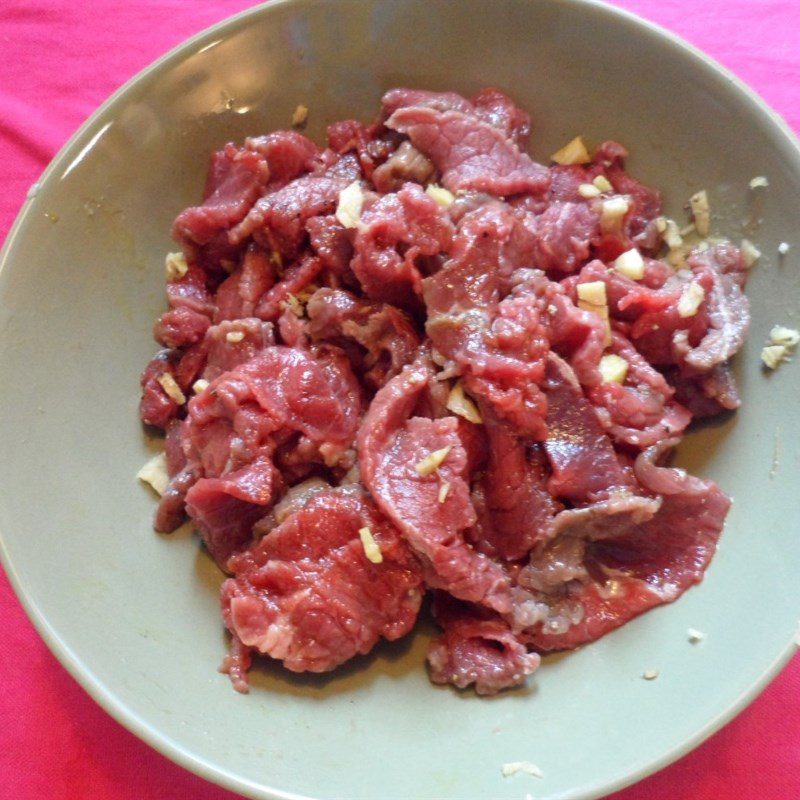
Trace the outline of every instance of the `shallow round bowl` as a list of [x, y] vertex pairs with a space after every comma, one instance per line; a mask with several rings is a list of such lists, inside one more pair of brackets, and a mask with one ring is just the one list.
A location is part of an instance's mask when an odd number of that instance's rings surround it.
[[[793, 243], [800, 210], [800, 151], [781, 121], [729, 74], [675, 38], [624, 13], [579, 0], [423, 0], [296, 0], [254, 9], [189, 41], [125, 86], [74, 136], [32, 191], [6, 244], [0, 270], [0, 442], [0, 548], [6, 568], [34, 623], [58, 657], [96, 700], [127, 727], [180, 764], [241, 793], [260, 798], [386, 798], [590, 798], [625, 785], [666, 764], [713, 732], [754, 697], [792, 653], [800, 608], [800, 534], [797, 511], [799, 370], [791, 363], [768, 376], [760, 369], [759, 349], [773, 323], [797, 326], [799, 245], [778, 259], [778, 243]], [[138, 374], [152, 352], [151, 322], [163, 308], [163, 262], [175, 213], [199, 197], [209, 152], [230, 140], [287, 126], [297, 103], [309, 106], [309, 133], [318, 138], [333, 119], [373, 116], [382, 91], [397, 84], [471, 93], [484, 85], [498, 85], [534, 114], [533, 155], [542, 159], [580, 132], [591, 143], [614, 137], [631, 149], [630, 172], [662, 190], [673, 216], [692, 192], [704, 187], [712, 198], [715, 231], [736, 239], [752, 213], [764, 221], [751, 236], [765, 252], [749, 283], [754, 318], [749, 342], [736, 361], [745, 406], [738, 413], [689, 435], [678, 453], [681, 465], [718, 481], [735, 499], [717, 557], [701, 586], [578, 652], [548, 658], [527, 688], [489, 699], [429, 685], [423, 664], [428, 631], [398, 642], [325, 677], [294, 676], [268, 664], [255, 669], [250, 696], [237, 696], [216, 669], [226, 648], [216, 594], [221, 577], [187, 529], [167, 538], [151, 531], [154, 498], [133, 477], [152, 449], [137, 419]], [[502, 777], [501, 765], [514, 761], [533, 761], [545, 775]], [[758, 174], [770, 180], [757, 209], [747, 183]], [[687, 642], [690, 626], [708, 634], [700, 645]], [[641, 680], [646, 670], [658, 670], [658, 680]]]

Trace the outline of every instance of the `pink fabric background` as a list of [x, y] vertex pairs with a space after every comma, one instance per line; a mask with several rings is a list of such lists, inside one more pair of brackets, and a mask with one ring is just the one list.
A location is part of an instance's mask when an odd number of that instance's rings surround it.
[[[112, 0], [5, 0], [0, 6], [0, 236], [3, 240], [30, 186], [64, 142], [112, 91], [157, 57], [187, 37], [253, 4], [242, 0], [219, 0], [197, 3], [186, 0], [134, 0], [130, 4]], [[0, 797], [18, 800], [143, 800], [191, 797], [195, 800], [231, 800], [234, 796], [178, 768], [127, 732], [96, 706], [56, 661], [34, 631], [0, 571]], [[800, 798], [800, 658], [796, 658], [758, 700], [726, 728], [681, 761], [636, 786], [613, 796], [615, 800], [703, 800]], [[757, 91], [800, 133], [800, 2], [793, 0], [617, 0], [617, 4], [671, 29], [725, 64]]]

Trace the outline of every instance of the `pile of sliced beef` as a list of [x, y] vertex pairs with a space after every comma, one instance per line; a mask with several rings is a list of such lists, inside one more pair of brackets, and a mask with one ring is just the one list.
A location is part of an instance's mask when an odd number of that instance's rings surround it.
[[[412, 630], [426, 592], [442, 632], [428, 650], [430, 679], [487, 694], [520, 684], [539, 666], [540, 654], [588, 643], [699, 582], [714, 552], [730, 502], [715, 484], [665, 464], [692, 416], [713, 414], [739, 406], [728, 363], [742, 343], [748, 322], [743, 256], [728, 243], [698, 247], [678, 270], [661, 260], [660, 196], [624, 172], [625, 149], [611, 141], [600, 146], [589, 163], [544, 167], [526, 154], [531, 118], [498, 90], [486, 89], [469, 100], [455, 94], [396, 89], [387, 93], [375, 124], [346, 121], [331, 124], [325, 149], [295, 131], [280, 131], [226, 146], [212, 157], [202, 203], [181, 212], [172, 229], [186, 262], [167, 279], [168, 309], [155, 324], [154, 336], [163, 347], [142, 373], [141, 419], [165, 431], [170, 482], [157, 510], [156, 529], [168, 533], [190, 518], [209, 553], [228, 574], [221, 591], [222, 613], [233, 642], [224, 668], [242, 692], [253, 652], [281, 660], [289, 670], [322, 672]], [[579, 302], [581, 284], [604, 284], [609, 320]], [[634, 247], [644, 259], [644, 276], [635, 280], [614, 267], [616, 257]], [[624, 197], [628, 209], [617, 225], [604, 223], [603, 203]], [[628, 365], [624, 379], [608, 380], [600, 366], [609, 354]], [[679, 306], [690, 283], [702, 287], [702, 300], [688, 316]], [[600, 176], [609, 183], [600, 197], [579, 190]], [[357, 199], [355, 210], [343, 208], [343, 194]]]

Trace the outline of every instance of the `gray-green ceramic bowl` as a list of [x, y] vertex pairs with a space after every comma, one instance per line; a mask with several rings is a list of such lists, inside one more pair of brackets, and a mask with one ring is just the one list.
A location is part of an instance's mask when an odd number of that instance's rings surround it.
[[[759, 348], [773, 323], [797, 325], [800, 198], [800, 151], [782, 122], [731, 75], [666, 33], [605, 5], [575, 0], [346, 0], [296, 0], [254, 9], [193, 39], [128, 83], [78, 133], [53, 162], [29, 198], [6, 245], [0, 275], [1, 521], [3, 561], [33, 621], [58, 657], [98, 702], [132, 731], [182, 765], [239, 792], [261, 798], [523, 798], [592, 798], [634, 781], [686, 752], [740, 710], [790, 657], [800, 612], [800, 533], [797, 516], [799, 369], [790, 363], [768, 377], [759, 366]], [[745, 405], [735, 416], [689, 435], [678, 456], [683, 465], [717, 480], [735, 499], [717, 557], [701, 587], [578, 652], [548, 659], [526, 690], [487, 699], [429, 685], [423, 664], [426, 634], [388, 646], [326, 678], [297, 677], [268, 666], [255, 671], [251, 695], [237, 696], [216, 669], [226, 647], [215, 592], [221, 576], [187, 531], [163, 538], [150, 530], [154, 499], [133, 477], [151, 449], [137, 420], [138, 373], [152, 351], [151, 323], [163, 305], [163, 259], [174, 214], [199, 196], [208, 152], [227, 140], [286, 126], [297, 103], [310, 107], [310, 133], [319, 137], [331, 119], [372, 116], [383, 89], [399, 84], [470, 92], [489, 83], [504, 88], [536, 116], [533, 153], [542, 158], [579, 132], [592, 142], [615, 137], [631, 147], [631, 172], [664, 191], [673, 214], [697, 187], [710, 191], [717, 231], [737, 238], [748, 207], [750, 178], [767, 175], [762, 225], [754, 237], [765, 253], [751, 279], [753, 330], [737, 364]], [[501, 776], [501, 764], [524, 759], [540, 766], [545, 778]], [[689, 626], [708, 633], [699, 646], [686, 641]], [[783, 239], [796, 246], [780, 261], [775, 251]], [[657, 681], [641, 680], [649, 668], [660, 671]]]

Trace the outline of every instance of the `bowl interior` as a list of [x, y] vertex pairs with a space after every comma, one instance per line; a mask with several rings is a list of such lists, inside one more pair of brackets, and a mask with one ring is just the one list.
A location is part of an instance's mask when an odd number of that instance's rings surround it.
[[[0, 270], [0, 437], [7, 457], [0, 461], [0, 532], [5, 563], [36, 624], [75, 676], [126, 725], [187, 767], [255, 797], [418, 798], [575, 798], [601, 795], [667, 762], [725, 721], [787, 657], [800, 606], [800, 547], [795, 490], [799, 456], [796, 364], [767, 377], [759, 366], [759, 348], [773, 323], [798, 325], [798, 246], [778, 260], [777, 243], [793, 238], [800, 213], [800, 156], [794, 143], [766, 109], [707, 61], [657, 30], [599, 4], [561, 1], [344, 0], [295, 0], [253, 10], [194, 39], [129, 84], [89, 122], [49, 168], [9, 238]], [[226, 648], [215, 592], [221, 577], [186, 529], [166, 538], [150, 529], [155, 499], [133, 477], [152, 449], [137, 420], [138, 374], [155, 348], [149, 330], [163, 307], [163, 261], [173, 216], [200, 195], [209, 152], [224, 142], [286, 126], [297, 103], [309, 106], [309, 134], [321, 140], [327, 122], [375, 114], [381, 92], [397, 84], [470, 93], [487, 84], [504, 89], [535, 117], [532, 153], [541, 160], [579, 132], [591, 143], [614, 137], [629, 147], [631, 174], [664, 190], [668, 211], [678, 216], [691, 191], [708, 189], [717, 232], [737, 239], [753, 210], [749, 179], [768, 175], [755, 240], [765, 253], [749, 284], [754, 317], [749, 342], [736, 363], [745, 405], [736, 415], [691, 433], [680, 450], [679, 463], [718, 482], [735, 500], [718, 553], [705, 582], [674, 605], [658, 609], [578, 653], [548, 657], [528, 688], [486, 700], [429, 685], [423, 665], [427, 632], [386, 647], [326, 678], [293, 676], [267, 664], [256, 669], [250, 696], [237, 696], [216, 669]], [[503, 762], [536, 762], [546, 777], [501, 777]], [[709, 634], [700, 646], [687, 643], [688, 626]], [[655, 682], [640, 679], [647, 668], [660, 671]]]

